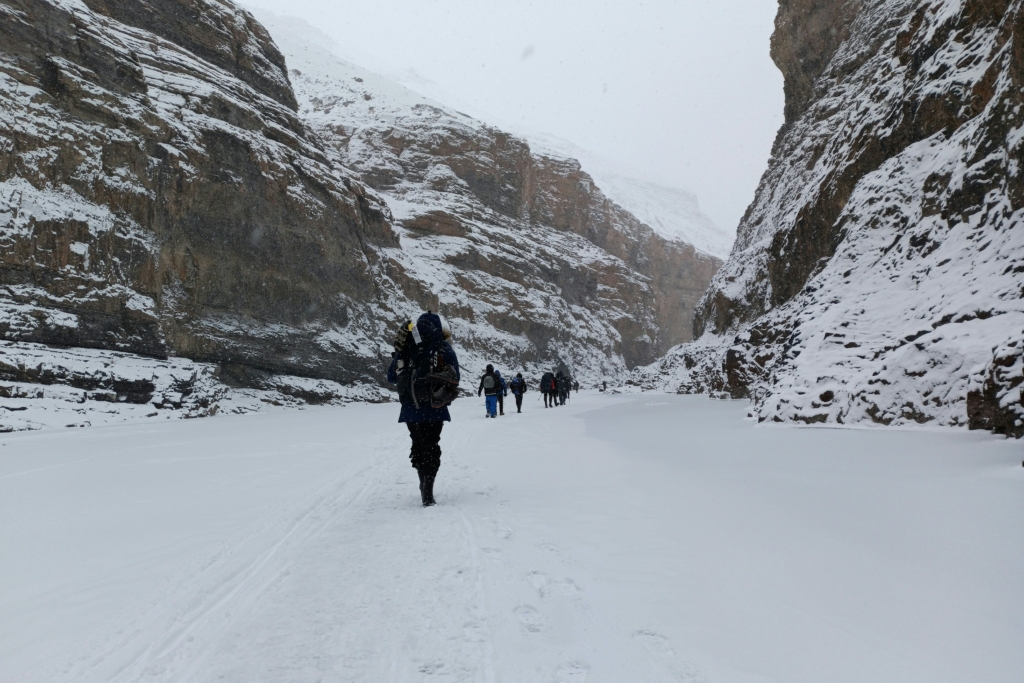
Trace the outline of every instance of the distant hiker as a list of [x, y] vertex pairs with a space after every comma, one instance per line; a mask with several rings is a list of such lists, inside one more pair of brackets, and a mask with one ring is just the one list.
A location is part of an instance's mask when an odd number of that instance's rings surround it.
[[557, 401], [556, 405], [565, 405], [566, 387], [566, 380], [564, 374], [559, 370], [556, 375], [556, 384], [555, 388]]
[[493, 365], [487, 364], [485, 373], [481, 378], [480, 384], [478, 390], [478, 397], [481, 393], [485, 396], [486, 412], [486, 416], [490, 418], [497, 418], [497, 408], [498, 396], [501, 392], [501, 386], [500, 376], [496, 376]]
[[499, 415], [504, 416], [503, 403], [504, 396], [507, 396], [508, 390], [508, 385], [496, 368], [493, 373], [498, 380], [500, 385], [500, 390], [497, 395], [497, 399]]
[[556, 393], [555, 392], [555, 375], [551, 372], [546, 372], [542, 377], [540, 390], [543, 396], [545, 408], [554, 407]]
[[523, 378], [522, 373], [517, 373], [516, 375], [509, 384], [509, 389], [514, 395], [518, 414], [522, 412], [523, 395], [527, 390], [527, 383]]
[[575, 393], [578, 393], [580, 385], [578, 381], [574, 381], [573, 384], [573, 389]]
[[607, 382], [603, 380], [601, 392], [605, 392], [607, 389]]
[[401, 409], [399, 422], [407, 425], [411, 439], [410, 462], [419, 474], [421, 499], [423, 507], [434, 506], [433, 486], [440, 464], [441, 451], [439, 443], [444, 422], [451, 421], [448, 405], [457, 397], [460, 374], [458, 359], [450, 343], [451, 331], [446, 320], [429, 311], [420, 316], [415, 324], [409, 322], [402, 326], [395, 339], [392, 360], [387, 375], [388, 382], [397, 385]]

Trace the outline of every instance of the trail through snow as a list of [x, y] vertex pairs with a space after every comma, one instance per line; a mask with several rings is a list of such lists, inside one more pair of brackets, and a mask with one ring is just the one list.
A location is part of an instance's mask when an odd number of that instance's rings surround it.
[[437, 508], [422, 510], [406, 455], [408, 439], [393, 404], [298, 410], [190, 421], [3, 435], [0, 453], [0, 677], [1, 681], [281, 681], [731, 682], [892, 681], [1017, 681], [1024, 666], [1024, 548], [1018, 526], [1024, 517], [1024, 474], [1019, 443], [962, 431], [847, 430], [757, 426], [743, 419], [745, 405], [693, 397], [576, 395], [569, 406], [545, 411], [533, 393], [523, 414], [488, 421], [475, 400], [459, 400], [444, 434]]

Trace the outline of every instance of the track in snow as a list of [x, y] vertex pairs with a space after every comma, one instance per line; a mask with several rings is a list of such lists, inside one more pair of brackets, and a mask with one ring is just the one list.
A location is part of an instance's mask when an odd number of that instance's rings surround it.
[[395, 423], [396, 406], [352, 406], [177, 423], [15, 435], [0, 440], [0, 614], [0, 679], [19, 681], [561, 681], [1011, 681], [1024, 661], [1015, 645], [1024, 633], [1024, 552], [1013, 529], [1024, 511], [1019, 445], [986, 435], [951, 432], [758, 428], [743, 420], [741, 406], [694, 397], [578, 395], [568, 407], [545, 411], [533, 395], [524, 414], [486, 421], [475, 400], [460, 401], [442, 439], [444, 454], [435, 509], [420, 509], [404, 428]]

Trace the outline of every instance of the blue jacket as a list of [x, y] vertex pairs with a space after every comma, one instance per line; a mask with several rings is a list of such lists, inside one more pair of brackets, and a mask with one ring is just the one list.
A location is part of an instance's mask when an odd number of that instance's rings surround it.
[[[418, 319], [417, 326], [424, 343], [429, 344], [440, 342], [441, 355], [445, 363], [455, 368], [457, 377], [461, 377], [457, 356], [449, 343], [443, 340], [440, 320], [438, 316], [432, 313], [425, 313]], [[452, 421], [448, 408], [434, 409], [428, 406], [422, 406], [418, 408], [411, 402], [403, 401], [399, 418], [399, 423], [409, 423], [445, 421]], [[387, 374], [387, 381], [392, 384], [397, 384], [397, 357], [391, 361]]]
[[493, 373], [498, 380], [500, 387], [502, 396], [507, 396], [508, 390], [508, 386], [506, 382], [501, 375], [499, 371], [495, 369]]

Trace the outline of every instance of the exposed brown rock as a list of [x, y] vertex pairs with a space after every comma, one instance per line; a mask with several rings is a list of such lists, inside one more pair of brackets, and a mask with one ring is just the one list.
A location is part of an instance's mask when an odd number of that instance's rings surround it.
[[325, 340], [323, 334], [383, 318], [362, 309], [383, 300], [375, 248], [397, 245], [384, 207], [323, 154], [293, 111], [294, 101], [280, 54], [249, 14], [223, 3], [199, 1], [90, 3], [110, 18], [68, 5], [24, 0], [3, 0], [4, 21], [0, 23], [0, 75], [3, 79], [0, 174], [5, 189], [0, 224], [0, 278], [10, 311], [3, 333], [5, 339], [117, 349], [158, 356], [174, 354], [201, 360], [245, 363], [276, 372], [327, 377], [341, 381], [377, 376], [377, 358], [356, 355]]
[[[785, 78], [786, 118], [754, 200], [740, 224], [735, 248], [698, 305], [694, 325], [699, 340], [633, 378], [640, 385], [667, 384], [684, 390], [728, 391], [732, 396], [754, 398], [756, 417], [766, 420], [968, 425], [1013, 432], [1013, 386], [1007, 374], [995, 369], [1005, 345], [1018, 338], [1024, 317], [1024, 245], [1019, 237], [1024, 216], [1024, 100], [1024, 10], [1019, 0], [967, 0], [957, 4], [922, 0], [836, 0], [828, 2], [781, 1], [771, 53]], [[976, 384], [971, 373], [979, 365], [994, 368]]]
[[970, 429], [983, 429], [1018, 438], [1024, 437], [1024, 330], [1020, 338], [1008, 343], [995, 350], [992, 362], [983, 372], [980, 384], [968, 392], [967, 407]]
[[[310, 108], [300, 112], [282, 52], [252, 15], [226, 0], [84, 0], [83, 4], [40, 0], [0, 0], [0, 339], [113, 350], [157, 357], [180, 356], [220, 366], [216, 381], [248, 385], [318, 401], [336, 388], [281, 389], [273, 377], [283, 375], [351, 382], [379, 382], [390, 327], [420, 308], [442, 309], [460, 325], [460, 344], [471, 367], [485, 353], [503, 363], [534, 367], [559, 362], [595, 376], [615, 376], [629, 366], [649, 362], [670, 345], [688, 338], [693, 307], [719, 263], [682, 243], [666, 241], [604, 197], [576, 162], [537, 155], [519, 138], [445, 111], [422, 108], [402, 113], [429, 125], [365, 128], [309, 125]], [[433, 193], [394, 222], [381, 196], [398, 188]], [[383, 161], [374, 164], [351, 149], [353, 138]], [[363, 92], [359, 103], [378, 107], [374, 94]], [[447, 239], [458, 247], [424, 254]], [[430, 279], [437, 266], [446, 269], [444, 283]], [[342, 91], [331, 106], [348, 107]]]

